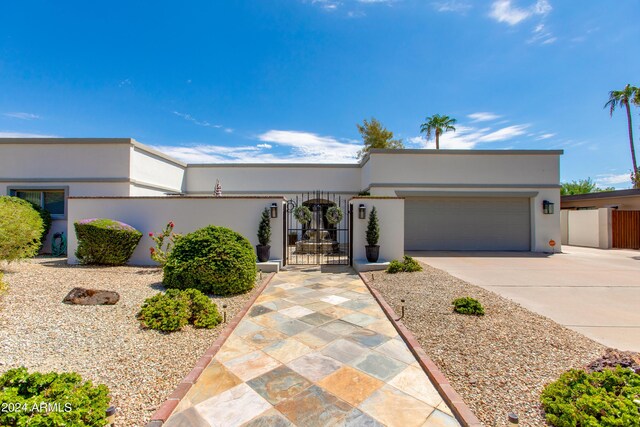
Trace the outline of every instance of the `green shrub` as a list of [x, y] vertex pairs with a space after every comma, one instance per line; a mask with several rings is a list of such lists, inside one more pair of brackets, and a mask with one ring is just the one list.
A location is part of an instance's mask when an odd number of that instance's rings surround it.
[[593, 426], [618, 427], [640, 427], [640, 409], [633, 399], [640, 399], [640, 376], [629, 369], [618, 367], [614, 370], [608, 368], [600, 372], [588, 373], [582, 370], [571, 370], [562, 374], [558, 380], [546, 386], [541, 395], [541, 401], [545, 414], [547, 422], [556, 427]]
[[43, 232], [40, 241], [40, 246], [38, 251], [42, 250], [44, 243], [49, 232], [52, 224], [52, 220], [51, 215], [47, 210], [36, 204], [29, 202], [32, 206], [39, 214], [43, 222]]
[[422, 271], [422, 266], [415, 260], [411, 257], [405, 255], [403, 261], [395, 260], [391, 261], [386, 271], [387, 273], [392, 274], [403, 272], [417, 272]]
[[481, 316], [485, 314], [484, 309], [480, 302], [473, 298], [469, 297], [464, 297], [462, 298], [455, 299], [452, 303], [454, 307], [454, 311], [461, 314], [474, 315]]
[[244, 237], [238, 233], [226, 228], [211, 225], [184, 236], [177, 241], [164, 266], [164, 275], [163, 282], [167, 288], [185, 289], [193, 288], [209, 294], [224, 295], [241, 293], [246, 292], [253, 288], [256, 278], [256, 258], [250, 242]]
[[259, 224], [257, 236], [258, 238], [259, 244], [265, 246], [270, 244], [271, 238], [272, 233], [270, 219], [270, 212], [268, 208], [264, 208], [263, 213], [262, 211], [261, 218]]
[[373, 206], [369, 215], [368, 223], [366, 233], [366, 241], [369, 246], [376, 246], [379, 240], [380, 230], [377, 213], [375, 206]]
[[219, 324], [222, 320], [217, 308], [206, 295], [195, 289], [180, 290], [176, 289], [170, 289], [164, 293], [160, 293], [145, 300], [137, 316], [143, 327], [168, 332], [176, 331], [181, 329], [189, 322], [198, 328], [212, 328]]
[[18, 259], [36, 256], [39, 249], [44, 227], [42, 219], [31, 203], [16, 197], [0, 196], [0, 260], [14, 261]]
[[75, 254], [81, 264], [122, 265], [129, 260], [142, 236], [142, 233], [129, 225], [115, 220], [101, 218], [99, 219], [94, 218], [79, 221], [74, 224], [76, 234], [78, 241], [78, 246]]
[[35, 426], [58, 427], [68, 426], [81, 427], [94, 427], [106, 425], [106, 411], [109, 405], [108, 388], [104, 385], [95, 386], [89, 381], [83, 382], [81, 377], [76, 373], [40, 373], [36, 372], [29, 374], [26, 368], [16, 368], [8, 371], [0, 377], [0, 402], [13, 407], [4, 407], [0, 414], [0, 425], [9, 427], [18, 426]]
[[0, 271], [0, 295], [1, 295], [6, 291], [8, 290], [8, 286], [6, 282], [4, 282], [3, 277], [3, 273], [4, 272]]

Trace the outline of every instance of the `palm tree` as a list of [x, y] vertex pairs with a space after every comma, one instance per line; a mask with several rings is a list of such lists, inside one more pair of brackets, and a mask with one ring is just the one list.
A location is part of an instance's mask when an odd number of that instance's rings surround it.
[[436, 133], [435, 134], [436, 149], [439, 149], [439, 139], [440, 135], [446, 132], [451, 131], [456, 131], [456, 127], [452, 126], [456, 124], [457, 120], [445, 115], [441, 116], [435, 113], [432, 117], [426, 117], [425, 122], [421, 125], [420, 132], [422, 133], [426, 133], [427, 140], [431, 140], [432, 134]]
[[610, 107], [610, 115], [611, 117], [616, 107], [626, 107], [629, 139], [633, 166], [633, 171], [632, 175], [636, 175], [638, 171], [635, 152], [632, 129], [632, 122], [629, 102], [636, 103], [640, 101], [640, 91], [637, 87], [627, 84], [623, 90], [619, 91], [611, 91], [609, 94], [609, 99], [604, 108]]

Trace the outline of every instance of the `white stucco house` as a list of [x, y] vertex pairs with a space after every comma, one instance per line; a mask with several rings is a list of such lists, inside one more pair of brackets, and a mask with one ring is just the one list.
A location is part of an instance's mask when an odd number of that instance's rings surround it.
[[[277, 207], [273, 221], [272, 258], [295, 262], [286, 248], [302, 238], [303, 230], [292, 224], [291, 207], [299, 203], [344, 204], [346, 210], [353, 210], [352, 217], [347, 213], [341, 223], [333, 226], [332, 239], [350, 241], [349, 260], [363, 258], [365, 219], [373, 205], [378, 209], [381, 225], [381, 258], [399, 258], [406, 251], [422, 250], [527, 251], [550, 252], [549, 240], [556, 240], [558, 252], [561, 239], [560, 224], [560, 207], [559, 163], [561, 150], [374, 150], [356, 164], [186, 164], [129, 138], [36, 138], [0, 138], [0, 193], [26, 198], [41, 204], [52, 213], [54, 220], [52, 232], [65, 231], [69, 241], [69, 261], [74, 262], [75, 241], [72, 223], [82, 218], [107, 217], [127, 222], [145, 233], [158, 230], [170, 219], [177, 223], [177, 231], [188, 231], [211, 223], [229, 226], [244, 234], [255, 244], [259, 213], [265, 207]], [[135, 263], [148, 263], [147, 251], [151, 242], [144, 239], [131, 261]], [[223, 198], [213, 198], [216, 179], [222, 184]], [[357, 198], [361, 192], [368, 192], [371, 197]]]

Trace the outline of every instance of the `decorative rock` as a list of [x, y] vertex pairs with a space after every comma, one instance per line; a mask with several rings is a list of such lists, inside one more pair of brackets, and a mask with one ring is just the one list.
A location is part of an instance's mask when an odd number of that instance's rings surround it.
[[82, 288], [77, 287], [72, 289], [63, 300], [63, 303], [77, 305], [114, 305], [119, 301], [120, 297], [117, 292]]

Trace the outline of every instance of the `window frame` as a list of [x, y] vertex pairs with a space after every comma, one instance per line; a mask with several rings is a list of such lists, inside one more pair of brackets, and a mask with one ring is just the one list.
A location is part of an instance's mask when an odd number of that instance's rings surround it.
[[69, 186], [8, 186], [7, 189], [8, 195], [16, 197], [16, 193], [20, 191], [40, 191], [41, 195], [41, 202], [40, 207], [44, 209], [44, 192], [51, 191], [64, 191], [64, 214], [51, 214], [51, 218], [54, 220], [66, 220], [68, 212], [68, 204]]

